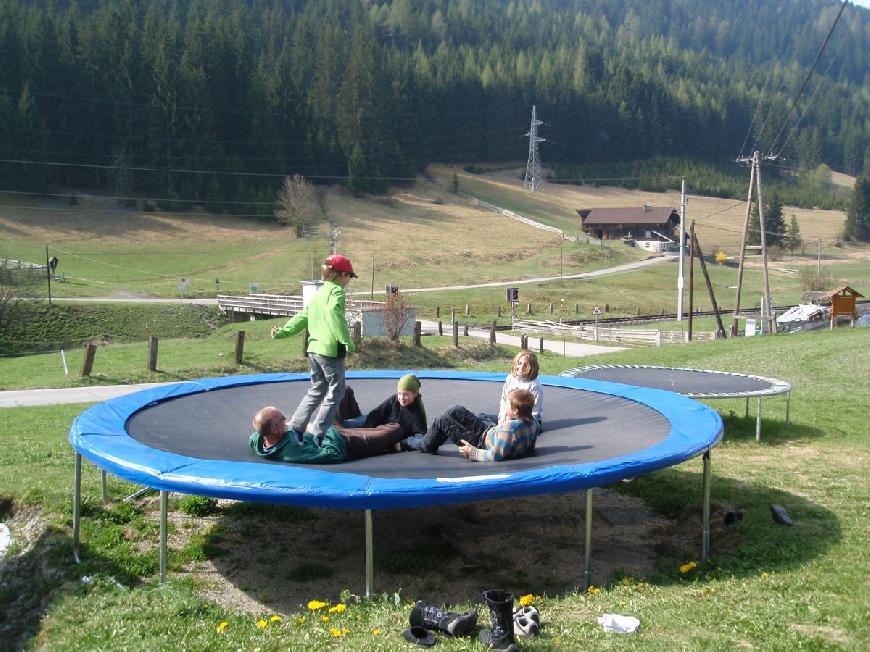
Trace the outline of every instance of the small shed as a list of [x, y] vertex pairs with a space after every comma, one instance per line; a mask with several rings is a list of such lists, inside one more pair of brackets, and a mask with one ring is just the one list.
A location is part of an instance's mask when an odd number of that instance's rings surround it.
[[[830, 312], [831, 328], [835, 324], [838, 316], [845, 316], [849, 317], [853, 325], [857, 318], [856, 301], [858, 297], [864, 296], [849, 286], [843, 286], [836, 289], [825, 292], [814, 292], [812, 297], [807, 297], [812, 299], [813, 303], [826, 304], [830, 304], [831, 308]], [[805, 296], [810, 295], [809, 291]]]

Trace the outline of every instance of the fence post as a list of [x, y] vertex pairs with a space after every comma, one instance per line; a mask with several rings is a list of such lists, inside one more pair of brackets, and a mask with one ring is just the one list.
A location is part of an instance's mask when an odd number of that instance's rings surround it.
[[302, 353], [303, 357], [307, 357], [308, 353], [308, 347], [309, 333], [306, 327], [302, 333]]
[[527, 305], [527, 314], [532, 314], [532, 305], [533, 304], [529, 303]]
[[554, 312], [553, 302], [549, 302], [549, 314], [553, 314]]
[[420, 321], [415, 321], [414, 330], [414, 337], [413, 342], [415, 347], [422, 347], [421, 337], [421, 333], [422, 325]]
[[149, 336], [149, 346], [148, 369], [150, 371], [157, 371], [158, 347], [158, 338], [155, 336]]
[[469, 304], [465, 304], [465, 316], [470, 316], [471, 312], [470, 313], [470, 308]]
[[456, 323], [456, 310], [455, 308], [451, 308], [451, 323]]
[[496, 320], [492, 320], [490, 328], [489, 339], [490, 345], [495, 345], [496, 341]]
[[88, 343], [85, 347], [84, 357], [80, 373], [80, 377], [84, 377], [89, 376], [92, 370], [96, 349], [96, 345], [92, 343]]
[[435, 313], [436, 318], [440, 318], [440, 306], [436, 306]]
[[661, 330], [657, 329], [656, 331], [655, 344], [657, 347], [661, 346]]
[[574, 306], [574, 310], [575, 314], [579, 314], [579, 303], [575, 303]]
[[540, 337], [539, 344], [539, 353], [543, 353], [544, 351], [544, 338], [542, 337]]
[[240, 330], [236, 332], [235, 351], [235, 361], [238, 366], [242, 364], [245, 338], [245, 330]]
[[499, 317], [499, 319], [502, 315], [501, 307], [499, 304], [497, 307], [497, 317]]
[[521, 349], [523, 350], [527, 350], [528, 348], [528, 336], [526, 335], [521, 335], [520, 340], [521, 340], [520, 345]]
[[355, 322], [353, 325], [352, 338], [356, 347], [360, 348], [362, 340], [361, 330], [362, 324], [361, 322]]
[[439, 320], [438, 323], [438, 332], [439, 336], [443, 336], [443, 324], [441, 320]]
[[452, 328], [453, 340], [453, 345], [458, 348], [459, 344], [458, 339], [459, 330], [459, 326], [458, 322], [454, 321], [452, 325], [453, 329]]

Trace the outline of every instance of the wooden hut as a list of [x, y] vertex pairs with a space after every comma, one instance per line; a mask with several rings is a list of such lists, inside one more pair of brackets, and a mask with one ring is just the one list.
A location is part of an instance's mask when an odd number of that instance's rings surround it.
[[856, 303], [856, 297], [864, 297], [860, 293], [848, 286], [843, 286], [822, 295], [823, 300], [831, 302], [831, 311], [830, 316], [832, 329], [835, 324], [838, 316], [849, 316], [852, 327], [857, 318]]

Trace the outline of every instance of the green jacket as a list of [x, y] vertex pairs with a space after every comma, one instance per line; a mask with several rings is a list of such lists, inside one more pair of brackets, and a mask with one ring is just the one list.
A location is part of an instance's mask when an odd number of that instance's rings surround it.
[[302, 464], [335, 464], [344, 462], [346, 457], [346, 446], [344, 440], [332, 426], [325, 431], [322, 447], [315, 446], [312, 433], [305, 432], [303, 444], [297, 444], [295, 436], [286, 431], [281, 440], [271, 448], [264, 448], [261, 435], [257, 432], [252, 433], [249, 440], [250, 446], [258, 456], [271, 460]]
[[326, 281], [311, 299], [307, 306], [275, 333], [274, 337], [278, 339], [292, 336], [307, 328], [309, 333], [308, 351], [329, 357], [339, 357], [338, 344], [344, 344], [347, 353], [354, 352], [354, 345], [349, 332], [345, 316], [345, 291], [340, 285], [331, 281]]

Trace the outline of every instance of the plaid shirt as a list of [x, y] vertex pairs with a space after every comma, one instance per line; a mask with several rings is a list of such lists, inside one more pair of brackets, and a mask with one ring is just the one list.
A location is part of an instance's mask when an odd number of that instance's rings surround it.
[[527, 421], [516, 419], [505, 419], [499, 424], [488, 429], [482, 439], [482, 448], [475, 448], [471, 450], [469, 459], [473, 461], [496, 462], [523, 457], [534, 452], [536, 440], [539, 430], [539, 423], [534, 419]]

